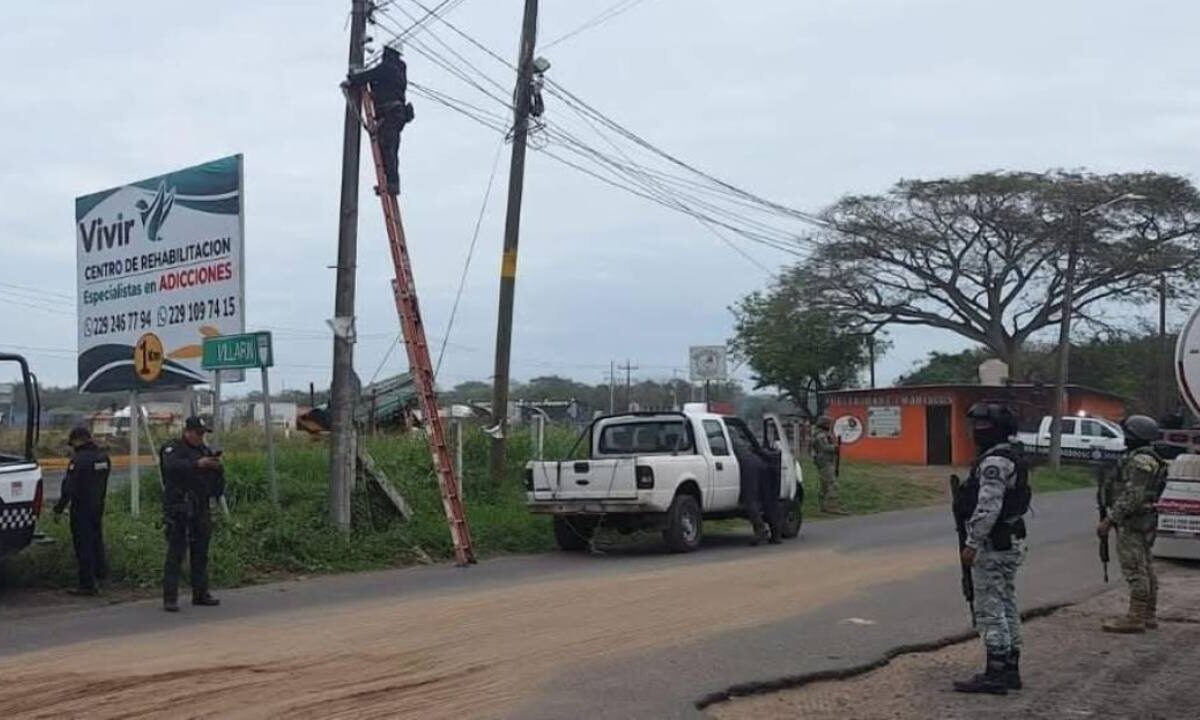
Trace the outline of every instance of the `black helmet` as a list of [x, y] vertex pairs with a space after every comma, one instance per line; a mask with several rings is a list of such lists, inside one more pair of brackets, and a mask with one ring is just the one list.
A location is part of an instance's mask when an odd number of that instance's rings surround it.
[[985, 451], [1008, 440], [1011, 436], [1017, 432], [1018, 425], [1016, 416], [1010, 407], [1001, 403], [984, 401], [971, 405], [967, 412], [976, 445], [980, 451]]
[[1126, 445], [1130, 447], [1139, 447], [1159, 440], [1161, 435], [1159, 425], [1153, 418], [1143, 415], [1130, 415], [1121, 424], [1126, 437]]
[[73, 445], [78, 442], [84, 442], [92, 440], [92, 436], [88, 428], [84, 426], [76, 426], [70, 431], [67, 439], [69, 444]]

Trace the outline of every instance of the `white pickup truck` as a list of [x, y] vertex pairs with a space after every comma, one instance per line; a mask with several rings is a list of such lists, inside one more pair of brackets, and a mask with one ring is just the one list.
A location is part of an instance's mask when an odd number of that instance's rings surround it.
[[[1114, 460], [1125, 451], [1125, 438], [1121, 428], [1117, 423], [1101, 418], [1091, 417], [1064, 416], [1060, 419], [1062, 430], [1062, 452], [1064, 459], [1094, 462], [1105, 460]], [[1044, 416], [1036, 432], [1019, 432], [1016, 437], [1028, 453], [1044, 455], [1050, 450], [1052, 416]]]
[[5, 407], [14, 407], [21, 398], [25, 407], [25, 422], [19, 426], [14, 425], [5, 417], [0, 425], [0, 559], [21, 550], [31, 543], [43, 500], [43, 486], [41, 472], [34, 456], [37, 441], [40, 406], [36, 377], [30, 372], [27, 363], [21, 356], [0, 353], [0, 379], [6, 400]]
[[768, 472], [779, 472], [779, 511], [783, 537], [796, 537], [802, 524], [803, 478], [787, 444], [779, 417], [769, 415], [764, 418], [762, 443], [741, 419], [709, 413], [702, 403], [686, 405], [683, 412], [634, 413], [598, 418], [585, 431], [568, 457], [574, 457], [581, 444], [586, 442], [587, 456], [574, 459], [529, 462], [525, 471], [527, 502], [532, 512], [553, 515], [556, 541], [563, 550], [576, 551], [587, 549], [596, 530], [603, 525], [626, 533], [649, 528], [661, 529], [668, 548], [675, 552], [690, 552], [700, 547], [704, 519], [739, 518], [740, 468], [735, 452], [754, 452], [768, 461]]

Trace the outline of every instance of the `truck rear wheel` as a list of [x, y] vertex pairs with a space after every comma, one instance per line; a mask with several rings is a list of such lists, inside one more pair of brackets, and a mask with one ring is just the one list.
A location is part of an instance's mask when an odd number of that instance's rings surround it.
[[691, 552], [699, 548], [702, 536], [702, 515], [700, 505], [692, 495], [686, 494], [680, 494], [675, 497], [667, 513], [667, 525], [663, 532], [665, 543], [672, 552], [681, 553]]
[[787, 539], [793, 539], [799, 535], [803, 521], [803, 508], [804, 492], [802, 486], [797, 486], [797, 496], [792, 500], [787, 502], [784, 517], [782, 532], [783, 537]]
[[569, 552], [580, 552], [588, 549], [595, 533], [598, 522], [595, 518], [587, 517], [572, 517], [554, 516], [553, 521], [554, 534], [557, 544], [561, 550]]

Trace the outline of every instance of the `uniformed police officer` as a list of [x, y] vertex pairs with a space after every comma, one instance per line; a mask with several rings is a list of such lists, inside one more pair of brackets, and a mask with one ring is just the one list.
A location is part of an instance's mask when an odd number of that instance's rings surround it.
[[178, 590], [183, 555], [187, 550], [189, 558], [193, 606], [217, 606], [220, 602], [208, 592], [208, 554], [211, 531], [210, 497], [219, 497], [222, 492], [223, 467], [220, 459], [204, 442], [204, 436], [209, 430], [200, 418], [193, 416], [186, 419], [182, 438], [165, 443], [160, 452], [160, 462], [163, 481], [163, 511], [167, 549], [163, 577], [163, 606], [167, 612], [178, 612]]
[[413, 119], [413, 107], [406, 99], [407, 81], [407, 67], [397, 43], [384, 47], [380, 63], [372, 68], [351, 73], [348, 81], [353, 85], [369, 84], [375, 103], [378, 126], [377, 130], [387, 183], [387, 192], [392, 195], [399, 195], [398, 154], [402, 129]]
[[1160, 430], [1157, 421], [1143, 415], [1132, 415], [1123, 422], [1127, 451], [1120, 461], [1117, 474], [1108, 477], [1103, 495], [1108, 517], [1098, 525], [1098, 535], [1106, 538], [1111, 528], [1117, 529], [1116, 549], [1122, 573], [1130, 588], [1128, 615], [1107, 620], [1102, 627], [1104, 631], [1118, 633], [1140, 633], [1157, 627], [1158, 582], [1153, 566], [1151, 550], [1157, 529], [1158, 517], [1155, 505], [1159, 497], [1166, 474], [1166, 462], [1153, 450], [1152, 443], [1160, 438]]
[[986, 651], [986, 669], [969, 680], [954, 683], [954, 689], [961, 692], [1002, 694], [1021, 687], [1019, 664], [1021, 645], [1020, 616], [1015, 593], [1015, 576], [1026, 555], [1024, 514], [1028, 509], [1030, 499], [1027, 467], [1022, 456], [1007, 440], [1018, 431], [1016, 418], [1010, 407], [997, 403], [976, 403], [967, 410], [978, 454], [955, 508], [956, 517], [965, 521], [966, 535], [962, 556], [963, 563], [970, 566], [975, 595], [975, 620]]
[[96, 445], [89, 430], [84, 427], [74, 427], [68, 435], [68, 443], [73, 451], [61, 486], [60, 497], [53, 509], [56, 521], [69, 506], [72, 539], [78, 567], [78, 583], [76, 588], [67, 591], [71, 594], [93, 596], [99, 593], [98, 582], [107, 576], [102, 524], [108, 480], [111, 467], [108, 455]]
[[820, 479], [818, 503], [821, 512], [833, 514], [846, 514], [840, 505], [837, 486], [837, 463], [840, 450], [837, 440], [832, 431], [833, 423], [829, 416], [822, 416], [817, 419], [816, 428], [812, 442], [812, 452]]

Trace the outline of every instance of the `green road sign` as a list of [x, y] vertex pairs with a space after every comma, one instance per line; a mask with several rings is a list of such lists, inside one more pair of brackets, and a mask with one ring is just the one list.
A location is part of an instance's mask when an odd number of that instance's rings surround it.
[[272, 341], [270, 332], [257, 332], [244, 334], [209, 337], [204, 339], [202, 365], [204, 370], [224, 370], [271, 367], [273, 363]]

